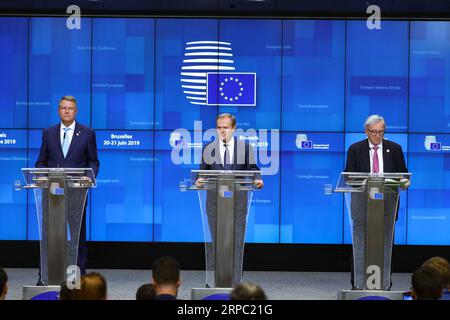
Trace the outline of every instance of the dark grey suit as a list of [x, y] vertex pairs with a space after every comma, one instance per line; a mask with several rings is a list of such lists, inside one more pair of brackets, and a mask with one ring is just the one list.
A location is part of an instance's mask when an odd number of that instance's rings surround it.
[[[246, 142], [240, 141], [235, 138], [233, 157], [232, 164], [224, 165], [220, 155], [218, 141], [213, 141], [204, 147], [202, 155], [202, 162], [200, 166], [200, 170], [244, 170], [259, 171], [258, 165], [256, 165], [252, 147]], [[234, 214], [235, 229], [234, 249], [235, 253], [234, 266], [234, 277], [233, 285], [241, 282], [242, 276], [243, 257], [245, 236], [247, 217], [248, 199], [248, 195], [247, 191], [239, 191], [235, 193], [235, 205]], [[213, 242], [206, 246], [207, 254], [207, 265], [208, 271], [214, 270], [215, 264], [215, 253], [214, 242], [216, 238], [216, 215], [217, 209], [216, 194], [216, 190], [207, 190], [206, 211], [210, 233]], [[259, 175], [255, 178], [260, 179]]]

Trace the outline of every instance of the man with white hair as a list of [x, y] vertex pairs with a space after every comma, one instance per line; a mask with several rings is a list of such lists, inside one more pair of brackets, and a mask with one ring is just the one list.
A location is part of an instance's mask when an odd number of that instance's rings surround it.
[[[384, 139], [384, 135], [386, 127], [383, 117], [376, 115], [371, 115], [366, 120], [364, 126], [367, 139], [355, 143], [351, 145], [348, 151], [345, 172], [382, 173], [404, 173], [408, 172], [401, 146], [394, 142]], [[355, 262], [352, 258], [351, 278], [352, 289], [362, 289], [364, 270], [360, 270], [364, 262], [363, 250], [365, 238], [365, 232], [367, 200], [364, 193], [352, 194], [351, 209], [351, 213], [353, 228], [353, 246], [355, 253]], [[397, 198], [398, 194], [395, 192], [385, 194], [385, 230], [393, 230], [397, 219], [398, 208], [394, 208], [397, 204]], [[385, 256], [391, 256], [393, 243], [393, 238], [388, 237], [389, 233], [385, 231], [384, 246]], [[384, 270], [387, 275], [391, 275], [391, 265], [385, 262]], [[390, 280], [385, 283], [381, 285], [383, 290], [390, 290], [391, 286]], [[406, 179], [402, 181], [402, 187], [406, 189], [409, 185], [410, 181]], [[390, 213], [397, 210], [394, 218]], [[390, 276], [385, 276], [385, 279], [390, 279]], [[355, 280], [355, 273], [357, 276]]]
[[384, 135], [386, 126], [383, 117], [376, 115], [372, 115], [367, 118], [364, 125], [367, 138], [351, 145], [348, 152], [345, 172], [369, 172], [373, 173], [394, 172], [407, 172], [405, 161], [402, 149], [400, 145], [394, 142], [384, 139]]

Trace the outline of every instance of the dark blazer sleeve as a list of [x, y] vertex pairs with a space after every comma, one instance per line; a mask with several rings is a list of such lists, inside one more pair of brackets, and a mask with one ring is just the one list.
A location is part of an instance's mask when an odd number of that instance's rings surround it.
[[246, 155], [247, 159], [246, 164], [247, 170], [259, 170], [258, 166], [256, 164], [253, 147], [248, 143], [246, 141]]
[[357, 170], [357, 153], [355, 145], [351, 145], [347, 153], [347, 157], [346, 164], [344, 171], [347, 172], [356, 172]]
[[88, 144], [86, 154], [88, 166], [89, 167], [94, 171], [95, 176], [97, 176], [99, 171], [100, 163], [98, 157], [96, 138], [95, 130], [94, 132], [92, 129], [92, 134], [91, 134], [89, 143]]
[[[260, 169], [257, 165], [255, 159], [253, 147], [247, 142], [246, 143], [246, 170], [255, 171], [259, 171]], [[260, 180], [261, 178], [261, 174], [256, 174], [254, 178]]]
[[[210, 144], [206, 144], [202, 149], [202, 152], [200, 165], [199, 170], [211, 170], [211, 165], [206, 163], [204, 155], [205, 155], [205, 148]], [[196, 174], [194, 179], [197, 180], [199, 178], [198, 174]]]
[[42, 135], [42, 139], [40, 151], [38, 158], [35, 164], [35, 167], [39, 168], [43, 168], [48, 166], [48, 157], [49, 159], [48, 151], [49, 153], [48, 147], [47, 136], [48, 138], [48, 133], [47, 129], [44, 129]]
[[210, 144], [208, 144], [206, 145], [202, 148], [202, 151], [201, 161], [200, 165], [199, 170], [210, 170], [210, 164], [206, 163], [205, 158], [205, 151], [206, 147]]
[[403, 151], [400, 145], [396, 144], [394, 160], [395, 165], [394, 165], [396, 173], [397, 172], [408, 172], [408, 169], [407, 169]]

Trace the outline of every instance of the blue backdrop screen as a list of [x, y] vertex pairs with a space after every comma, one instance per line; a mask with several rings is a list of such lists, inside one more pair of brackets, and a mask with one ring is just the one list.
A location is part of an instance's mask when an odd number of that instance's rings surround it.
[[153, 239], [153, 208], [153, 169], [150, 165], [153, 161], [153, 132], [137, 131], [99, 131], [97, 133], [98, 153], [102, 168], [97, 178], [97, 187], [92, 192], [92, 205], [91, 224], [96, 226], [91, 229], [91, 239], [98, 241], [112, 240], [117, 241], [148, 241]]
[[26, 130], [4, 130], [0, 129], [0, 166], [2, 173], [0, 176], [0, 222], [0, 234], [3, 239], [19, 240], [26, 239], [27, 219], [27, 193], [15, 191], [13, 187], [14, 180], [21, 180], [21, 168], [27, 167], [27, 134]]
[[81, 21], [82, 28], [74, 32], [66, 28], [66, 18], [29, 18], [29, 54], [27, 58], [29, 65], [28, 81], [27, 85], [29, 93], [28, 112], [28, 128], [45, 128], [58, 122], [59, 118], [56, 109], [59, 99], [63, 96], [69, 94], [77, 98], [78, 110], [77, 121], [90, 126], [91, 74], [91, 19], [85, 18]]
[[[413, 134], [409, 136], [410, 142], [410, 160], [409, 169], [415, 174], [414, 183], [410, 191], [408, 206], [408, 242], [412, 244], [447, 244], [450, 240], [450, 235], [446, 231], [450, 223], [450, 216], [448, 208], [448, 201], [450, 194], [450, 183], [449, 179], [450, 171], [450, 135], [446, 134], [434, 134], [430, 135], [420, 134]], [[430, 148], [431, 143], [437, 144], [440, 148]]]
[[204, 59], [218, 59], [218, 55], [211, 55], [219, 50], [209, 48], [218, 46], [218, 20], [212, 19], [157, 19], [156, 23], [155, 34], [156, 57], [154, 66], [155, 72], [155, 129], [170, 130], [179, 128], [194, 129], [194, 121], [199, 120], [203, 122], [203, 126], [207, 129], [215, 126], [215, 117], [217, 113], [217, 108], [213, 106], [204, 107], [204, 100], [197, 100], [205, 97], [206, 89], [206, 72], [217, 70], [217, 62], [185, 62], [185, 60]]
[[[450, 149], [450, 86], [446, 85], [449, 78], [450, 22], [430, 21], [382, 21], [382, 30], [368, 30], [365, 21], [337, 20], [122, 18], [81, 18], [81, 30], [68, 30], [65, 18], [0, 18], [0, 210], [0, 239], [30, 240], [39, 239], [33, 191], [13, 191], [13, 182], [21, 178], [21, 168], [34, 166], [40, 148], [42, 129], [58, 123], [57, 104], [62, 95], [74, 95], [78, 102], [77, 121], [95, 129], [101, 166], [96, 189], [91, 190], [87, 206], [87, 238], [96, 241], [138, 241], [199, 242], [204, 239], [198, 197], [195, 192], [179, 192], [180, 181], [190, 177], [190, 170], [199, 168], [199, 150], [210, 141], [217, 114], [224, 112], [235, 113], [239, 130], [235, 138], [249, 141], [264, 173], [265, 188], [253, 194], [247, 227], [246, 242], [340, 244], [352, 241], [343, 195], [332, 192], [345, 163], [346, 152], [351, 144], [364, 138], [363, 123], [369, 114], [382, 114], [387, 122], [386, 137], [402, 145], [409, 170], [413, 175], [411, 189], [402, 194], [395, 236], [395, 243], [449, 245]], [[173, 146], [181, 141], [190, 160], [177, 163], [173, 157]]]
[[283, 23], [282, 71], [282, 130], [287, 131], [305, 130], [324, 132], [322, 131], [342, 132], [344, 128], [344, 121], [345, 55], [345, 21], [319, 21], [309, 20], [300, 21], [290, 20]]
[[342, 195], [330, 192], [342, 171], [344, 152], [344, 138], [342, 133], [302, 133], [304, 139], [311, 142], [310, 146], [305, 148], [298, 141], [298, 134], [286, 133], [282, 135], [281, 148], [281, 184], [284, 191], [281, 195], [281, 241], [285, 243], [342, 243], [343, 237], [343, 200]]
[[0, 118], [0, 128], [27, 128], [27, 104], [28, 100], [27, 93], [27, 80], [28, 42], [27, 38], [28, 34], [28, 19], [24, 18], [0, 18], [0, 42], [1, 46], [0, 55]]
[[387, 119], [387, 130], [392, 131], [403, 132], [407, 131], [408, 87], [408, 49], [409, 41], [408, 37], [409, 23], [397, 21], [384, 21], [382, 29], [372, 32], [366, 26], [366, 21], [348, 21], [347, 26], [346, 87], [346, 131], [360, 132], [365, 119], [368, 115], [376, 113], [381, 114]]
[[150, 19], [95, 19], [93, 23], [92, 54], [92, 127], [97, 128], [120, 129], [154, 129], [154, 123], [154, 30], [154, 20]]
[[413, 132], [428, 132], [445, 133], [450, 132], [450, 107], [446, 100], [450, 92], [447, 82], [449, 74], [448, 67], [450, 60], [450, 24], [442, 22], [411, 22], [410, 57], [411, 62], [410, 75], [410, 111], [409, 115], [410, 129]]

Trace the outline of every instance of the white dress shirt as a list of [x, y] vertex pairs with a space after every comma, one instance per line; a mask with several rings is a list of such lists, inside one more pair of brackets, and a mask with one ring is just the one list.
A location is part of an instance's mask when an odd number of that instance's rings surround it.
[[[68, 142], [69, 146], [70, 146], [73, 136], [75, 129], [76, 122], [74, 121], [68, 128], [72, 129], [67, 131], [68, 138]], [[64, 132], [65, 134], [64, 128], [66, 128], [66, 127], [61, 121], [60, 128], [60, 136], [61, 146], [63, 146], [64, 136]]]
[[[229, 164], [233, 164], [234, 148], [235, 140], [233, 136], [232, 138], [229, 142], [228, 140], [227, 146], [229, 155], [228, 156], [230, 161]], [[222, 139], [220, 142], [220, 156], [222, 161], [222, 165], [224, 162], [224, 157], [225, 149], [224, 142]]]

